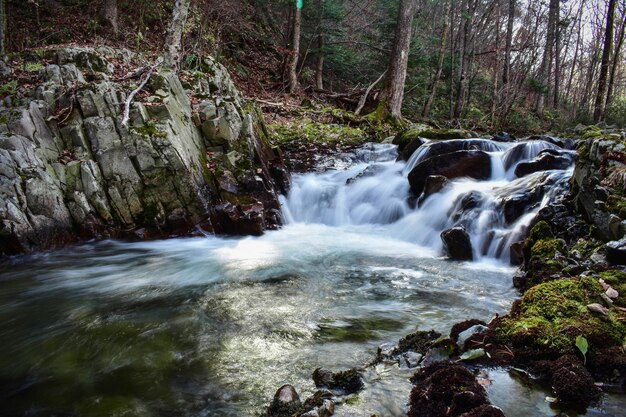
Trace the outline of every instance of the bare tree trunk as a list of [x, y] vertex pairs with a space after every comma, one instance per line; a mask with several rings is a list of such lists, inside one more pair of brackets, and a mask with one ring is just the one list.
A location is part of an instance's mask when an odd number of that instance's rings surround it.
[[452, 15], [451, 10], [451, 1], [446, 3], [444, 15], [445, 15], [444, 24], [442, 31], [437, 70], [434, 78], [431, 84], [431, 91], [422, 111], [422, 116], [426, 118], [429, 116], [434, 100], [436, 97], [437, 86], [438, 82], [441, 77], [443, 69], [443, 65], [446, 52], [446, 45], [448, 36], [449, 28], [448, 22]]
[[6, 53], [6, 48], [5, 44], [6, 40], [7, 20], [6, 11], [6, 0], [0, 0], [0, 60], [4, 60]]
[[384, 114], [389, 114], [396, 119], [400, 119], [402, 107], [408, 60], [412, 31], [412, 26], [414, 15], [416, 0], [400, 0], [399, 10], [393, 47], [390, 58], [387, 82], [385, 87], [381, 95], [381, 100], [378, 106], [382, 105]]
[[449, 24], [450, 26], [450, 68], [449, 97], [449, 117], [451, 120], [454, 116], [454, 77], [451, 75], [454, 74], [455, 68], [455, 47], [456, 43], [455, 36], [455, 25], [454, 19], [456, 12], [454, 8], [451, 8]]
[[190, 0], [176, 0], [174, 7], [166, 41], [166, 50], [164, 62], [165, 66], [173, 69], [178, 70], [181, 58], [181, 42], [185, 24], [186, 23], [190, 4]]
[[508, 84], [511, 77], [511, 53], [514, 23], [515, 16], [516, 0], [509, 0], [508, 11], [507, 29], [506, 36], [504, 68], [503, 77], [502, 81], [504, 85]]
[[550, 0], [549, 7], [549, 14], [547, 30], [546, 42], [544, 50], [542, 62], [539, 73], [539, 81], [546, 84], [546, 91], [540, 91], [537, 98], [535, 109], [536, 113], [542, 115], [544, 109], [546, 96], [550, 97], [551, 73], [552, 55], [554, 43], [554, 37], [555, 5], [560, 0]]
[[560, 4], [557, 0], [555, 6], [554, 33], [555, 39], [554, 58], [555, 62], [554, 67], [554, 84], [553, 101], [553, 105], [556, 109], [559, 105], [560, 97], [561, 65], [561, 56], [560, 52], [561, 44], [561, 36], [560, 13]]
[[293, 94], [297, 93], [299, 86], [297, 74], [297, 67], [299, 58], [300, 48], [301, 24], [301, 8], [299, 2], [296, 6], [293, 25], [292, 48], [288, 62], [289, 84], [289, 93]]
[[495, 60], [493, 72], [492, 89], [491, 121], [492, 125], [495, 125], [497, 105], [498, 103], [498, 83], [500, 71], [500, 40], [501, 18], [501, 5], [499, 0], [496, 0], [496, 23], [495, 54]]
[[606, 21], [606, 27], [602, 57], [601, 61], [600, 74], [598, 82], [598, 90], [595, 101], [594, 120], [597, 122], [603, 120], [605, 115], [605, 110], [608, 70], [612, 49], [614, 22], [616, 0], [609, 0]]
[[575, 71], [577, 63], [579, 52], [581, 48], [582, 32], [582, 13], [585, 1], [583, 0], [580, 5], [577, 15], [576, 21], [578, 22], [577, 37], [575, 51], [569, 76], [566, 89], [566, 96], [570, 98], [572, 84]]
[[316, 67], [316, 88], [323, 89], [323, 79], [324, 57], [323, 49], [324, 45], [324, 41], [323, 34], [318, 34], [318, 55]]
[[620, 61], [620, 55], [622, 46], [623, 46], [626, 34], [625, 35], [626, 17], [626, 7], [622, 16], [622, 23], [621, 23], [617, 38], [617, 42], [614, 53], [613, 60], [611, 67], [607, 91], [607, 95], [605, 107], [605, 112], [611, 106], [614, 90], [614, 86], [616, 71]]
[[457, 119], [461, 117], [463, 105], [465, 97], [465, 88], [466, 82], [465, 82], [467, 67], [466, 57], [470, 35], [472, 15], [470, 12], [470, 4], [471, 0], [464, 0], [461, 14], [461, 18], [465, 20], [463, 25], [462, 32], [459, 37], [460, 44], [459, 49], [459, 62], [456, 99], [453, 115]]
[[112, 29], [115, 36], [117, 36], [119, 32], [118, 19], [118, 15], [117, 0], [105, 0], [103, 7], [101, 11], [102, 20]]

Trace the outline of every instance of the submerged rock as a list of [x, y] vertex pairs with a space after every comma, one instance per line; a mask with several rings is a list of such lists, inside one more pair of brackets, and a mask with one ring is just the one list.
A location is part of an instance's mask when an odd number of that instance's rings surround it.
[[291, 417], [299, 412], [301, 409], [302, 404], [299, 397], [298, 393], [292, 385], [286, 384], [278, 389], [271, 403], [263, 417]]
[[444, 250], [451, 259], [458, 260], [473, 260], [473, 250], [469, 234], [461, 227], [455, 227], [441, 232], [441, 237], [444, 244]]
[[364, 383], [360, 372], [355, 368], [344, 371], [333, 373], [332, 371], [322, 368], [317, 368], [313, 373], [312, 377], [314, 382], [317, 387], [325, 387], [334, 390], [340, 390], [347, 394], [351, 394], [361, 391], [364, 387]]

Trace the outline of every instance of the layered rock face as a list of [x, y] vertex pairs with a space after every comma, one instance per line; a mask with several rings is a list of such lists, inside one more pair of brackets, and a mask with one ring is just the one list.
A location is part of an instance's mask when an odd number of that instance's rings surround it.
[[136, 87], [115, 73], [115, 64], [129, 66], [133, 57], [130, 52], [103, 48], [68, 48], [42, 52], [49, 64], [42, 71], [44, 82], [36, 88], [29, 99], [6, 98], [0, 110], [0, 256], [56, 247], [81, 238], [100, 238], [133, 236], [147, 238], [189, 234], [199, 227], [209, 232], [239, 234], [259, 234], [280, 224], [278, 194], [288, 188], [288, 179], [279, 151], [271, 147], [261, 117], [253, 107], [247, 108], [224, 67], [208, 58], [203, 60], [199, 71], [178, 74], [162, 71], [153, 74], [143, 92], [139, 93], [132, 104], [128, 126], [122, 126], [122, 112], [127, 95]]

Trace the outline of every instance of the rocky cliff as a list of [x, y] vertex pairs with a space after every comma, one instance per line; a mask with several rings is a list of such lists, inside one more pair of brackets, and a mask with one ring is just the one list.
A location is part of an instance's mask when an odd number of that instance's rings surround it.
[[210, 58], [203, 59], [197, 71], [176, 73], [157, 70], [132, 103], [128, 127], [122, 125], [122, 111], [128, 94], [136, 88], [144, 74], [137, 78], [125, 77], [125, 69], [132, 68], [139, 58], [128, 51], [105, 48], [66, 48], [38, 52], [37, 56], [46, 64], [39, 72], [39, 80], [27, 96], [8, 95], [0, 107], [0, 256], [56, 247], [79, 239], [128, 237], [151, 238], [190, 234], [199, 228], [209, 232], [235, 234], [259, 234], [280, 224], [278, 194], [289, 186], [279, 150], [271, 147], [261, 117], [254, 107], [244, 102], [224, 67]]

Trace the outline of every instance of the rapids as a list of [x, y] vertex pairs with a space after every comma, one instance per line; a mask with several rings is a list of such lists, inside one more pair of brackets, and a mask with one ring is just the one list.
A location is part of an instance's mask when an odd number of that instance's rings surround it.
[[[512, 181], [513, 166], [552, 145], [538, 142], [521, 149], [488, 141], [493, 162], [493, 178], [488, 181], [453, 180], [447, 188], [414, 206], [408, 198], [407, 168], [420, 159], [396, 164], [394, 145], [373, 145], [334, 161], [339, 169], [293, 176], [291, 193], [282, 199], [286, 226], [260, 237], [226, 238], [212, 236], [134, 243], [109, 241], [85, 244], [57, 251], [4, 260], [0, 265], [0, 416], [256, 416], [283, 383], [292, 383], [304, 398], [315, 390], [309, 375], [317, 367], [340, 369], [369, 364], [380, 343], [393, 342], [417, 328], [448, 332], [452, 324], [470, 317], [488, 320], [494, 313], [505, 313], [518, 294], [512, 287], [506, 244], [516, 239], [538, 209], [562, 195], [570, 170], [541, 173]], [[366, 390], [337, 407], [336, 416], [405, 415], [411, 369], [379, 366], [366, 370]], [[451, 262], [442, 258], [439, 232], [457, 223], [470, 229], [478, 262]], [[528, 395], [528, 388], [512, 381], [493, 391], [495, 403], [514, 415], [553, 415], [545, 407], [519, 397]], [[522, 194], [539, 183], [545, 191], [510, 225], [499, 211], [506, 199]], [[458, 198], [471, 191], [482, 194], [480, 206], [459, 212]], [[509, 380], [496, 371], [495, 380]]]

